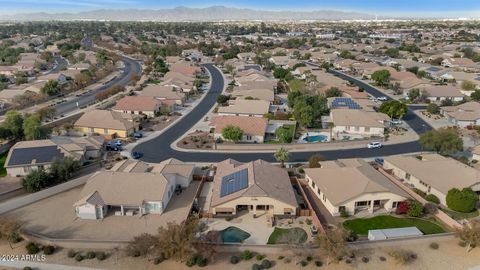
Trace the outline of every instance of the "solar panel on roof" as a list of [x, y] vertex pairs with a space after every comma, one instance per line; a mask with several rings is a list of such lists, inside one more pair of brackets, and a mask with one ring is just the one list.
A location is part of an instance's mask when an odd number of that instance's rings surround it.
[[220, 193], [220, 197], [223, 197], [236, 192], [240, 190], [244, 189], [248, 187], [248, 169], [243, 169], [239, 171], [222, 177], [222, 180]]
[[350, 109], [361, 109], [362, 107], [357, 103], [353, 100], [349, 98], [335, 98], [332, 102], [331, 107], [334, 109], [339, 108], [346, 107]]
[[30, 148], [22, 148], [14, 149], [11, 155], [8, 165], [13, 166], [19, 165], [32, 164], [33, 160], [37, 164], [41, 164], [51, 162], [57, 158], [64, 158], [64, 154], [58, 149], [56, 145], [46, 146]]

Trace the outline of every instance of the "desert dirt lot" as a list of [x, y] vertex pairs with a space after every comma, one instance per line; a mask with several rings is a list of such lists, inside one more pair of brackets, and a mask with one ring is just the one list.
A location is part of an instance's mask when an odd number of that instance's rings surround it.
[[190, 207], [200, 182], [193, 180], [189, 187], [179, 195], [174, 195], [167, 206], [165, 212], [161, 215], [146, 215], [142, 217], [134, 216], [133, 217], [108, 215], [104, 220], [83, 220], [76, 218], [75, 211], [73, 205], [79, 198], [82, 187], [73, 189], [16, 210], [10, 214], [24, 223], [24, 226], [27, 231], [45, 235], [52, 238], [69, 239], [85, 239], [129, 241], [133, 237], [142, 233], [156, 233], [158, 228], [165, 225], [169, 222], [174, 222], [179, 223], [187, 218], [189, 213]]
[[[268, 254], [267, 258], [275, 261], [272, 269], [282, 270], [295, 269], [304, 269], [308, 270], [319, 269], [335, 270], [346, 269], [358, 269], [362, 270], [379, 269], [412, 269], [433, 270], [468, 269], [480, 264], [480, 248], [473, 249], [470, 253], [466, 254], [464, 248], [458, 246], [456, 239], [452, 240], [439, 241], [440, 248], [436, 250], [429, 248], [428, 243], [424, 243], [416, 245], [403, 246], [399, 247], [416, 252], [418, 257], [414, 262], [408, 265], [399, 265], [395, 263], [391, 257], [387, 254], [391, 248], [358, 251], [357, 259], [367, 255], [370, 259], [369, 263], [364, 263], [359, 259], [351, 264], [347, 264], [343, 261], [338, 264], [324, 265], [320, 268], [315, 265], [314, 261], [320, 259], [314, 254], [302, 254], [297, 260], [294, 255], [280, 254]], [[52, 255], [47, 256], [46, 263], [71, 265], [75, 266], [92, 267], [104, 269], [141, 269], [145, 270], [156, 269], [173, 269], [177, 270], [190, 269], [201, 269], [196, 266], [189, 268], [183, 263], [167, 260], [158, 265], [153, 264], [152, 259], [126, 257], [123, 251], [109, 252], [106, 261], [99, 261], [95, 259], [90, 260], [86, 259], [81, 262], [77, 262], [72, 258], [66, 257], [68, 249], [60, 249]], [[237, 270], [246, 270], [251, 269], [251, 265], [258, 262], [254, 258], [248, 261], [242, 261], [235, 265], [229, 263], [230, 254], [219, 254], [206, 268], [214, 270], [222, 270], [226, 269]], [[25, 254], [24, 241], [17, 244], [12, 251], [7, 244], [3, 243], [0, 247], [0, 254]], [[303, 267], [295, 263], [309, 255], [313, 255], [313, 259], [307, 266]], [[283, 255], [291, 260], [290, 264], [278, 259], [278, 255]], [[379, 256], [384, 256], [386, 259], [385, 263], [379, 260]]]

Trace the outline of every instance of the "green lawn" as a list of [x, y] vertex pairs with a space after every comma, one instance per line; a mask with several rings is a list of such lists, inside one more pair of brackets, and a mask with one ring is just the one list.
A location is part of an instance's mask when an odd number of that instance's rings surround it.
[[424, 219], [414, 218], [402, 218], [384, 215], [366, 219], [358, 219], [348, 220], [343, 223], [344, 227], [360, 235], [368, 235], [368, 230], [383, 229], [393, 228], [408, 227], [416, 227], [425, 234], [432, 234], [445, 232], [445, 230], [439, 225], [433, 222]]
[[300, 228], [291, 228], [287, 229], [279, 228], [276, 227], [270, 236], [268, 240], [267, 244], [300, 244], [306, 242], [307, 238], [308, 238], [307, 234], [304, 229]]
[[479, 214], [478, 208], [473, 211], [468, 213], [464, 213], [451, 210], [452, 209], [442, 208], [442, 212], [443, 211], [452, 218], [456, 220], [468, 219], [473, 218], [479, 216], [480, 212]]
[[0, 156], [0, 177], [3, 177], [7, 175], [7, 172], [5, 168], [4, 167], [5, 162], [8, 154], [8, 151], [6, 152], [1, 155]]

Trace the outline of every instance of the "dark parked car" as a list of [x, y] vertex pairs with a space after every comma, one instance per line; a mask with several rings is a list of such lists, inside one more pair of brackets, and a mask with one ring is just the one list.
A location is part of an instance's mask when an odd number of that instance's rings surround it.
[[139, 132], [135, 132], [133, 135], [133, 136], [135, 139], [139, 139], [143, 137], [143, 134]]
[[142, 153], [135, 151], [133, 153], [132, 151], [132, 156], [134, 159], [138, 159], [142, 157], [143, 155]]

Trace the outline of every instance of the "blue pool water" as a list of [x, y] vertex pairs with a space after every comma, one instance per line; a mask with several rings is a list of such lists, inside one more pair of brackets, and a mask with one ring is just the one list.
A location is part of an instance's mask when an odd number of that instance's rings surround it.
[[315, 135], [313, 136], [306, 136], [303, 140], [307, 142], [322, 142], [327, 140], [328, 139], [327, 136], [323, 135]]
[[240, 243], [244, 241], [246, 239], [250, 237], [250, 234], [236, 227], [232, 226], [220, 231], [221, 238], [224, 243]]

